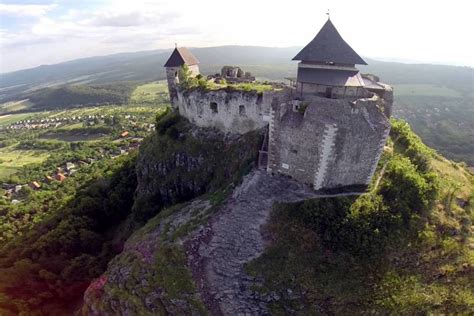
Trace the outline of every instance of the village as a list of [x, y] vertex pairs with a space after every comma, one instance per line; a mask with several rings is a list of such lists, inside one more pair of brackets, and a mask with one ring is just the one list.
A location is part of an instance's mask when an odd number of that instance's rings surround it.
[[126, 155], [133, 151], [138, 149], [143, 139], [142, 137], [131, 137], [129, 131], [122, 131], [116, 140], [121, 145], [114, 149], [100, 149], [98, 157], [92, 158], [88, 158], [84, 160], [73, 161], [69, 161], [57, 167], [48, 174], [45, 174], [44, 178], [34, 180], [27, 183], [20, 184], [3, 182], [0, 187], [5, 191], [2, 198], [9, 200], [13, 204], [19, 204], [25, 197], [22, 193], [25, 187], [27, 187], [34, 191], [38, 191], [42, 189], [44, 185], [51, 184], [55, 182], [59, 184], [65, 181], [70, 177], [72, 177], [83, 168], [91, 165], [102, 159], [115, 159], [123, 155]]
[[[166, 101], [163, 96], [166, 86], [161, 82], [150, 82], [138, 86], [132, 95], [129, 103], [121, 105], [109, 104], [90, 106], [60, 107], [46, 111], [36, 111], [34, 106], [16, 113], [5, 113], [0, 115], [0, 205], [26, 205], [37, 195], [44, 195], [46, 191], [62, 187], [69, 192], [64, 186], [70, 186], [67, 182], [82, 183], [87, 173], [97, 169], [102, 170], [115, 159], [136, 150], [144, 138], [155, 129], [155, 116], [164, 110]], [[25, 192], [36, 192], [39, 194], [25, 194]]]
[[[137, 126], [140, 125], [138, 122], [139, 118], [135, 115], [130, 114], [126, 114], [122, 116], [112, 115], [95, 115], [73, 116], [64, 116], [52, 118], [30, 119], [17, 121], [6, 126], [0, 126], [0, 129], [14, 130], [31, 129], [47, 129], [64, 127], [73, 124], [82, 123], [86, 126], [94, 126], [102, 124], [113, 125], [115, 120], [122, 117], [133, 126]], [[149, 131], [154, 128], [154, 124], [150, 123], [151, 124], [141, 124], [141, 128], [142, 127]]]

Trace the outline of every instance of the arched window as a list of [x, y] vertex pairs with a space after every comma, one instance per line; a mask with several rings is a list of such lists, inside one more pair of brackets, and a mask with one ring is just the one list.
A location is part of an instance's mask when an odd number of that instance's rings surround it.
[[239, 105], [239, 115], [242, 116], [246, 116], [246, 110], [245, 105]]
[[210, 102], [210, 108], [213, 114], [214, 113], [218, 113], [218, 104], [215, 102]]

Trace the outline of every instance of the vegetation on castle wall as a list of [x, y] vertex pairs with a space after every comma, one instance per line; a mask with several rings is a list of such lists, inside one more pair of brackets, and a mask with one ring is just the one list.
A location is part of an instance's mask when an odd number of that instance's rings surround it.
[[[451, 162], [439, 160], [439, 156], [423, 144], [404, 122], [394, 121], [392, 133], [393, 151], [386, 152], [384, 160], [388, 160], [383, 177], [378, 187], [369, 193], [358, 197], [342, 197], [312, 200], [301, 203], [279, 205], [274, 211], [268, 229], [276, 240], [264, 255], [250, 263], [247, 268], [252, 275], [262, 277], [265, 281], [263, 287], [255, 287], [256, 291], [277, 295], [280, 299], [270, 304], [273, 314], [306, 313], [338, 314], [355, 313], [394, 313], [399, 314], [436, 313], [467, 313], [474, 309], [474, 259], [469, 244], [472, 240], [471, 224], [473, 219], [472, 202], [472, 191], [466, 196], [461, 190], [457, 191], [464, 200], [462, 207], [452, 199], [446, 201], [447, 194], [452, 193], [447, 181], [441, 177], [436, 164], [442, 163], [445, 169], [454, 169]], [[471, 188], [474, 180], [471, 175], [463, 179], [463, 186]], [[464, 171], [459, 167], [458, 174]]]
[[265, 91], [270, 91], [275, 89], [271, 84], [265, 83], [254, 82], [240, 83], [228, 83], [224, 80], [218, 84], [212, 81], [208, 80], [200, 74], [194, 77], [192, 75], [187, 65], [183, 65], [178, 72], [179, 84], [180, 89], [189, 91], [196, 89], [200, 89], [207, 92], [214, 90], [225, 90], [228, 92], [236, 91], [255, 92], [261, 93]]

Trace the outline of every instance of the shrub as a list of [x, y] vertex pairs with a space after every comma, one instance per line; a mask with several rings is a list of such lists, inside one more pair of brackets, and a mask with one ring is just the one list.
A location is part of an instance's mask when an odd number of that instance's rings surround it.
[[384, 198], [384, 200], [393, 212], [400, 214], [405, 224], [407, 224], [413, 214], [426, 215], [425, 213], [431, 206], [437, 194], [438, 185], [437, 184], [437, 176], [433, 173], [422, 174], [417, 170], [415, 166], [408, 158], [400, 156], [396, 156], [388, 163], [384, 178], [379, 189]]
[[170, 112], [165, 114], [161, 119], [157, 121], [156, 125], [156, 129], [158, 133], [158, 134], [162, 135], [166, 133], [168, 129], [175, 125], [176, 124], [181, 120], [181, 116], [178, 114], [174, 112]]
[[414, 133], [412, 131], [408, 123], [402, 120], [398, 120], [392, 119], [391, 122], [392, 126], [391, 131], [391, 138], [404, 150], [404, 154], [408, 156], [415, 166], [422, 172], [428, 172], [430, 169], [430, 163], [429, 165], [430, 158], [434, 158], [435, 151], [423, 144], [420, 138]]

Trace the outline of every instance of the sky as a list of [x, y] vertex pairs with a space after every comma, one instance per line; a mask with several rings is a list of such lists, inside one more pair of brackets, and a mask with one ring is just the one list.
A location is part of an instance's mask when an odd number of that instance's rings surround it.
[[473, 16], [474, 0], [375, 0], [238, 0], [234, 1], [218, 0], [115, 0], [0, 0], [0, 73], [93, 56], [174, 47], [176, 42], [179, 46], [196, 47], [231, 45], [252, 45], [278, 47], [304, 46], [314, 37], [327, 19], [326, 13], [329, 8], [331, 19], [344, 39], [362, 56], [384, 60], [474, 66]]

